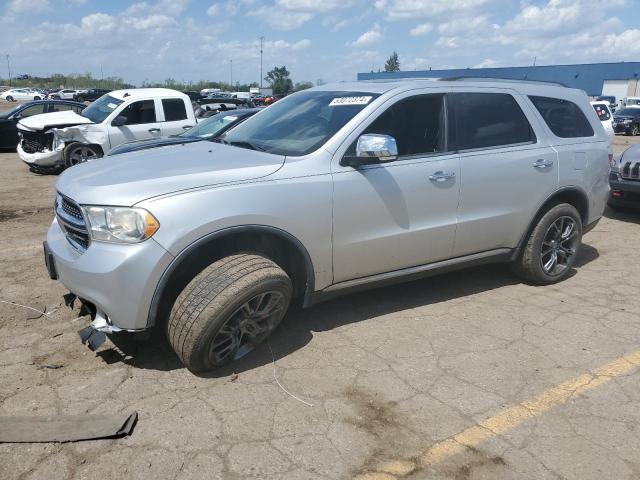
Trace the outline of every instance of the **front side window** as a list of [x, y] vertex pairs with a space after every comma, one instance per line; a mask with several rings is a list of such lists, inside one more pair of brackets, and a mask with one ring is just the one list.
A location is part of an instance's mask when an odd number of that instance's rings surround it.
[[590, 137], [594, 136], [594, 131], [581, 109], [574, 103], [570, 101], [556, 98], [536, 96], [530, 96], [529, 98], [539, 112], [550, 129], [557, 137], [564, 138], [569, 138]]
[[450, 95], [453, 108], [452, 112], [453, 122], [456, 126], [456, 143], [459, 150], [496, 147], [516, 144], [531, 143], [536, 142], [536, 137], [528, 120], [520, 107], [512, 95], [499, 93], [455, 93]]
[[309, 90], [297, 93], [280, 100], [267, 108], [258, 115], [253, 116], [221, 137], [221, 142], [245, 148], [251, 148], [280, 155], [299, 156], [308, 154], [318, 149], [340, 130], [343, 126], [376, 98], [379, 94], [362, 92]]
[[44, 104], [36, 104], [38, 105], [33, 105], [26, 108], [20, 112], [21, 119], [22, 118], [28, 117], [30, 116], [44, 113]]
[[[423, 155], [445, 151], [445, 123], [444, 94], [428, 94], [410, 97], [399, 101], [391, 106], [367, 127], [361, 134], [382, 134], [392, 136], [396, 141], [399, 156]], [[355, 155], [357, 140], [350, 147], [346, 155]]]
[[185, 102], [181, 99], [162, 99], [162, 103], [165, 116], [165, 121], [178, 121], [187, 119], [187, 114], [185, 106]]
[[87, 107], [83, 109], [81, 115], [89, 119], [95, 123], [100, 123], [104, 121], [117, 107], [123, 103], [123, 100], [118, 99], [109, 95], [104, 95]]
[[131, 125], [152, 123], [156, 122], [155, 108], [153, 100], [144, 100], [142, 101], [138, 101], [131, 104], [124, 108], [120, 115], [125, 116], [127, 119], [126, 125]]

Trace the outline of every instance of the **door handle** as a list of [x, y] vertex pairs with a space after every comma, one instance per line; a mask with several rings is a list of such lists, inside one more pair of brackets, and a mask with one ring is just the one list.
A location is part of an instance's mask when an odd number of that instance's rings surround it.
[[552, 161], [554, 160], [544, 159], [539, 159], [533, 163], [533, 167], [540, 169], [546, 168], [552, 166], [554, 162]]
[[184, 129], [182, 130], [186, 130], [192, 128], [192, 126], [190, 125], [185, 125], [181, 127]]
[[455, 178], [455, 172], [438, 171], [428, 176], [430, 177], [428, 177], [431, 181], [438, 182], [443, 182], [447, 180]]
[[153, 133], [159, 133], [160, 131], [160, 129], [158, 128], [150, 128], [148, 131], [148, 132]]

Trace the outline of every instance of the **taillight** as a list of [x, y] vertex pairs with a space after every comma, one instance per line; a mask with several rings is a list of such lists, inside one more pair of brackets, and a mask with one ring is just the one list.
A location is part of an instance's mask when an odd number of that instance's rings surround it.
[[614, 167], [615, 166], [614, 155], [610, 153], [608, 156], [610, 167]]

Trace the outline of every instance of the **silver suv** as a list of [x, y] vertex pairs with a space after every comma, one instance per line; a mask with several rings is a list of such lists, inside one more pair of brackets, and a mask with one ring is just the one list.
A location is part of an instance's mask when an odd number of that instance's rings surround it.
[[411, 81], [390, 83], [346, 83], [327, 85], [291, 95], [262, 111], [213, 142], [200, 142], [120, 155], [71, 168], [58, 179], [55, 218], [45, 241], [45, 256], [51, 278], [58, 279], [93, 312], [93, 321], [83, 337], [95, 346], [105, 333], [162, 328], [181, 361], [192, 371], [212, 369], [240, 357], [269, 336], [294, 301], [305, 307], [336, 294], [485, 262], [511, 262], [524, 280], [538, 285], [559, 282], [569, 274], [579, 252], [582, 236], [600, 219], [609, 193], [610, 141], [584, 92], [552, 85], [501, 81]]

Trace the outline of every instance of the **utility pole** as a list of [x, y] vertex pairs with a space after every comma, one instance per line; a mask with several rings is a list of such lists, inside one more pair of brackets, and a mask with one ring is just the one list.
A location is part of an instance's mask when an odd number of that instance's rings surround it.
[[263, 42], [265, 37], [264, 36], [260, 36], [260, 83], [260, 87], [262, 90], [263, 72]]
[[9, 77], [9, 86], [12, 86], [12, 80], [10, 64], [10, 55], [8, 54], [6, 54], [6, 58], [8, 71]]
[[229, 82], [231, 87], [233, 87], [233, 80], [232, 82], [233, 76], [233, 66], [232, 59], [230, 59], [230, 82]]

